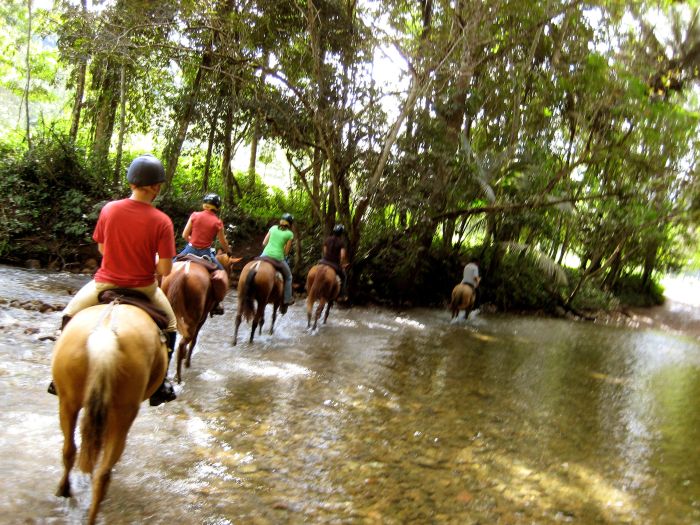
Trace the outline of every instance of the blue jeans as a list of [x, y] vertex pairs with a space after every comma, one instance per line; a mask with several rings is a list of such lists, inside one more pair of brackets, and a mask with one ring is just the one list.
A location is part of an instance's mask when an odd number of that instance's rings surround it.
[[192, 254], [201, 257], [206, 257], [212, 262], [217, 265], [220, 270], [224, 270], [223, 266], [216, 258], [213, 248], [209, 247], [201, 249], [196, 248], [189, 243], [185, 247], [178, 255], [179, 256], [188, 254]]
[[[283, 303], [287, 304], [292, 302], [292, 274], [288, 263], [286, 259], [278, 260], [279, 264], [280, 262], [284, 281], [284, 296]], [[260, 256], [268, 257], [263, 254]]]

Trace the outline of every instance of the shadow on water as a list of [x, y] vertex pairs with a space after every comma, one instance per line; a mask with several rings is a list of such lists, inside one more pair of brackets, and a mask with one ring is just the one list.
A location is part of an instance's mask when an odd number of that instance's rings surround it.
[[[254, 344], [231, 345], [236, 296], [227, 296], [225, 316], [207, 320], [190, 368], [184, 371], [177, 401], [154, 409], [144, 405], [130, 433], [125, 454], [116, 468], [101, 514], [103, 523], [468, 523], [700, 523], [700, 410], [700, 354], [697, 339], [657, 330], [620, 328], [558, 320], [490, 315], [451, 324], [448, 312], [436, 310], [333, 309], [327, 325], [308, 333], [305, 312], [299, 304], [277, 322], [274, 335], [263, 334]], [[52, 342], [40, 338], [55, 331], [60, 317], [5, 305], [0, 316], [0, 395], [6, 408], [0, 415], [0, 462], [3, 498], [0, 510], [20, 523], [80, 523], [89, 501], [89, 484], [79, 474], [76, 498], [67, 502], [53, 496], [61, 470], [56, 398], [45, 394]], [[67, 290], [79, 287], [86, 278], [0, 267], [0, 300], [39, 298], [49, 304], [67, 303]]]

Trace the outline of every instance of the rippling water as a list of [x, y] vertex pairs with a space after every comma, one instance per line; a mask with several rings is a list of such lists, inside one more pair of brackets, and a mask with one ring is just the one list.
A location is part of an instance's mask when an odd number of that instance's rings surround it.
[[[327, 324], [315, 333], [306, 332], [306, 314], [300, 301], [278, 322], [273, 336], [264, 333], [253, 345], [232, 346], [234, 293], [226, 297], [226, 315], [206, 321], [190, 370], [184, 370], [177, 401], [153, 409], [145, 404], [131, 431], [124, 456], [117, 465], [101, 513], [102, 523], [204, 523], [208, 524], [347, 523], [389, 524], [418, 523], [700, 523], [700, 348], [696, 338], [676, 333], [536, 318], [481, 315], [467, 322], [450, 323], [447, 310], [333, 309]], [[17, 523], [80, 523], [89, 504], [89, 480], [75, 473], [76, 497], [68, 501], [53, 496], [62, 471], [56, 397], [46, 394], [52, 342], [40, 340], [58, 327], [60, 314], [30, 311], [5, 304], [0, 307], [0, 395], [5, 409], [0, 414], [0, 514]], [[0, 267], [0, 300], [37, 298], [49, 304], [66, 304], [69, 290], [80, 287], [85, 277]], [[241, 339], [247, 340], [249, 326], [242, 325]]]

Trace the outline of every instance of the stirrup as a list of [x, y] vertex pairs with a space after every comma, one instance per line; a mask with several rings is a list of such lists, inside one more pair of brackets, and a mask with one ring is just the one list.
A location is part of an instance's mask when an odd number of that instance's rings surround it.
[[158, 406], [164, 403], [172, 401], [177, 398], [177, 397], [171, 384], [166, 378], [156, 392], [149, 398], [149, 402], [150, 406]]

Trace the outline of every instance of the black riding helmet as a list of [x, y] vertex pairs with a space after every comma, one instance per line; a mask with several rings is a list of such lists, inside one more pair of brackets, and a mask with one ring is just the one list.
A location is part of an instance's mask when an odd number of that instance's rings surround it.
[[339, 224], [335, 225], [332, 231], [333, 234], [337, 236], [341, 236], [345, 231], [345, 229], [343, 225], [342, 224]]
[[221, 197], [217, 194], [213, 193], [209, 193], [203, 197], [203, 203], [210, 204], [214, 206], [218, 209], [221, 205]]
[[288, 227], [292, 225], [294, 221], [294, 216], [289, 213], [285, 213], [281, 216], [280, 223], [281, 224], [286, 221]]
[[165, 180], [165, 172], [162, 163], [155, 157], [149, 154], [145, 154], [135, 158], [130, 165], [127, 172], [127, 179], [129, 183], [138, 187], [149, 186], [154, 184], [163, 183]]

